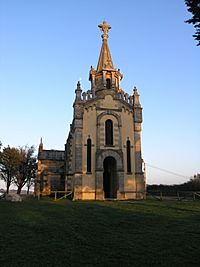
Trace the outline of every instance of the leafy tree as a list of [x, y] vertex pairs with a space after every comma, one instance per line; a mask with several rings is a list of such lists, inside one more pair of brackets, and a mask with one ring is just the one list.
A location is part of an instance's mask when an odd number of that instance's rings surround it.
[[16, 148], [11, 148], [8, 146], [9, 147], [5, 147], [1, 152], [0, 150], [0, 179], [4, 180], [6, 184], [6, 192], [9, 193], [9, 189], [11, 184], [13, 183], [16, 176], [20, 161], [20, 157], [19, 150]]
[[27, 147], [23, 147], [19, 148], [20, 158], [20, 162], [14, 182], [16, 184], [17, 188], [17, 194], [20, 194], [22, 189], [26, 183], [27, 185], [28, 183], [28, 193], [30, 188], [30, 187], [34, 178], [35, 178], [37, 167], [36, 157], [34, 155], [34, 148], [33, 146], [29, 147], [25, 146]]
[[34, 178], [36, 173], [37, 167], [36, 157], [34, 155], [34, 147], [32, 146], [30, 147], [10, 148], [10, 146], [6, 147], [1, 150], [1, 146], [2, 144], [0, 142], [0, 179], [4, 180], [6, 184], [6, 192], [9, 193], [9, 189], [11, 185], [11, 184], [15, 184], [17, 187], [17, 193], [20, 194], [23, 187], [26, 183], [28, 189], [27, 193], [29, 193], [30, 188], [33, 183]]
[[192, 18], [187, 20], [186, 23], [193, 24], [196, 31], [194, 35], [193, 36], [196, 41], [197, 39], [198, 44], [196, 45], [199, 46], [200, 44], [200, 0], [185, 0], [185, 3], [187, 7], [187, 10], [192, 13]]
[[147, 185], [147, 191], [151, 192], [152, 191], [161, 191], [169, 195], [173, 195], [177, 193], [177, 191], [200, 191], [200, 174], [196, 174], [188, 181], [182, 184], [166, 185], [159, 184], [161, 185], [154, 184], [152, 185]]
[[17, 188], [17, 194], [20, 194], [22, 189], [24, 186], [24, 185], [28, 183], [28, 192], [29, 190], [36, 173], [37, 167], [36, 157], [34, 155], [34, 150], [35, 150], [33, 146], [29, 147], [27, 146], [25, 147], [21, 147], [19, 148], [20, 158], [20, 162], [19, 166], [14, 182], [16, 184]]
[[200, 174], [196, 174], [195, 176], [194, 174], [194, 177], [190, 179], [190, 181], [186, 183], [187, 185], [190, 189], [190, 190], [195, 191], [200, 191]]

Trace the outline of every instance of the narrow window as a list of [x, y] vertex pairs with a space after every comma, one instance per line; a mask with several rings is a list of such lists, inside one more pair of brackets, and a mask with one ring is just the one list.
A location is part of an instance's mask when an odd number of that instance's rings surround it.
[[88, 138], [87, 143], [87, 172], [91, 172], [91, 140], [92, 139]]
[[105, 141], [106, 145], [113, 145], [113, 124], [112, 120], [108, 119], [107, 121], [106, 119], [105, 126]]
[[106, 79], [106, 87], [107, 89], [111, 89], [111, 80], [110, 79]]
[[127, 172], [130, 173], [131, 173], [131, 144], [129, 140], [128, 139], [126, 143], [127, 155]]

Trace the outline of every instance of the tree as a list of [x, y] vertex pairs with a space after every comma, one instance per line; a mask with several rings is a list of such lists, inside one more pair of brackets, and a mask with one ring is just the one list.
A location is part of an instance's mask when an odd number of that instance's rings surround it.
[[6, 192], [9, 193], [9, 189], [11, 184], [13, 183], [16, 176], [20, 161], [20, 157], [19, 150], [16, 148], [11, 148], [8, 146], [3, 149], [3, 151], [0, 151], [0, 179], [4, 180], [6, 184]]
[[34, 177], [30, 177], [30, 178], [27, 182], [26, 187], [27, 185], [27, 194], [28, 196], [30, 191], [31, 185], [32, 187], [35, 183], [35, 174]]
[[195, 176], [194, 174], [194, 177], [190, 179], [190, 182], [189, 180], [188, 184], [193, 191], [200, 191], [200, 174], [196, 174]]
[[195, 174], [190, 180], [186, 182], [181, 184], [167, 185], [161, 185], [163, 184], [158, 185], [154, 184], [155, 185], [147, 185], [147, 191], [151, 192], [152, 191], [161, 191], [166, 194], [171, 195], [176, 194], [178, 190], [179, 191], [200, 191], [200, 174], [198, 173], [199, 174]]
[[193, 24], [196, 31], [194, 35], [193, 36], [196, 41], [197, 39], [197, 46], [199, 46], [200, 44], [200, 0], [185, 0], [185, 3], [187, 7], [187, 10], [192, 13], [192, 18], [187, 20], [186, 23]]
[[30, 188], [30, 187], [34, 178], [35, 178], [37, 167], [36, 157], [34, 155], [34, 148], [33, 146], [29, 147], [28, 146], [24, 147], [20, 147], [19, 149], [20, 157], [20, 162], [14, 182], [16, 184], [17, 188], [17, 194], [20, 194], [22, 189], [23, 188], [26, 183], [28, 187], [28, 193]]

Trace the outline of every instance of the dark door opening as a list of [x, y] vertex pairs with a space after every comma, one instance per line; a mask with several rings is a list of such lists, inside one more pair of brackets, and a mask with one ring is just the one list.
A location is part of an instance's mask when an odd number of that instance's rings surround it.
[[116, 160], [112, 157], [106, 157], [104, 160], [103, 164], [104, 168], [103, 179], [104, 197], [107, 198], [116, 198], [117, 196], [117, 181], [116, 164]]

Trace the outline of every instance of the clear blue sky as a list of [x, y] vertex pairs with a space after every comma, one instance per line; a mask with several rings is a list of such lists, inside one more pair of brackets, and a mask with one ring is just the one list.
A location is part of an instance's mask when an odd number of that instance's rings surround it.
[[[101, 46], [101, 34], [97, 26], [105, 19], [110, 24], [112, 28], [109, 34], [109, 45], [115, 68], [120, 68], [124, 76], [122, 84], [123, 90], [131, 94], [134, 84], [138, 87], [140, 95], [144, 118], [142, 138], [143, 158], [148, 164], [173, 171], [184, 176], [189, 177], [200, 171], [200, 107], [199, 103], [200, 95], [200, 48], [193, 39], [194, 27], [183, 22], [190, 17], [183, 0], [153, 0], [149, 1], [129, 0], [118, 1], [76, 0], [71, 1], [61, 0], [0, 0], [0, 112], [1, 116], [0, 127], [0, 139], [4, 146], [14, 146], [33, 145], [38, 146], [40, 137], [43, 137], [45, 149], [64, 149], [64, 144], [66, 140], [72, 118], [72, 107], [76, 83], [81, 78], [82, 89], [87, 91], [90, 87], [88, 79], [88, 74], [91, 64], [96, 68]], [[155, 169], [149, 166], [147, 170], [148, 183], [162, 183], [169, 184], [185, 182], [187, 178], [171, 175]]]

